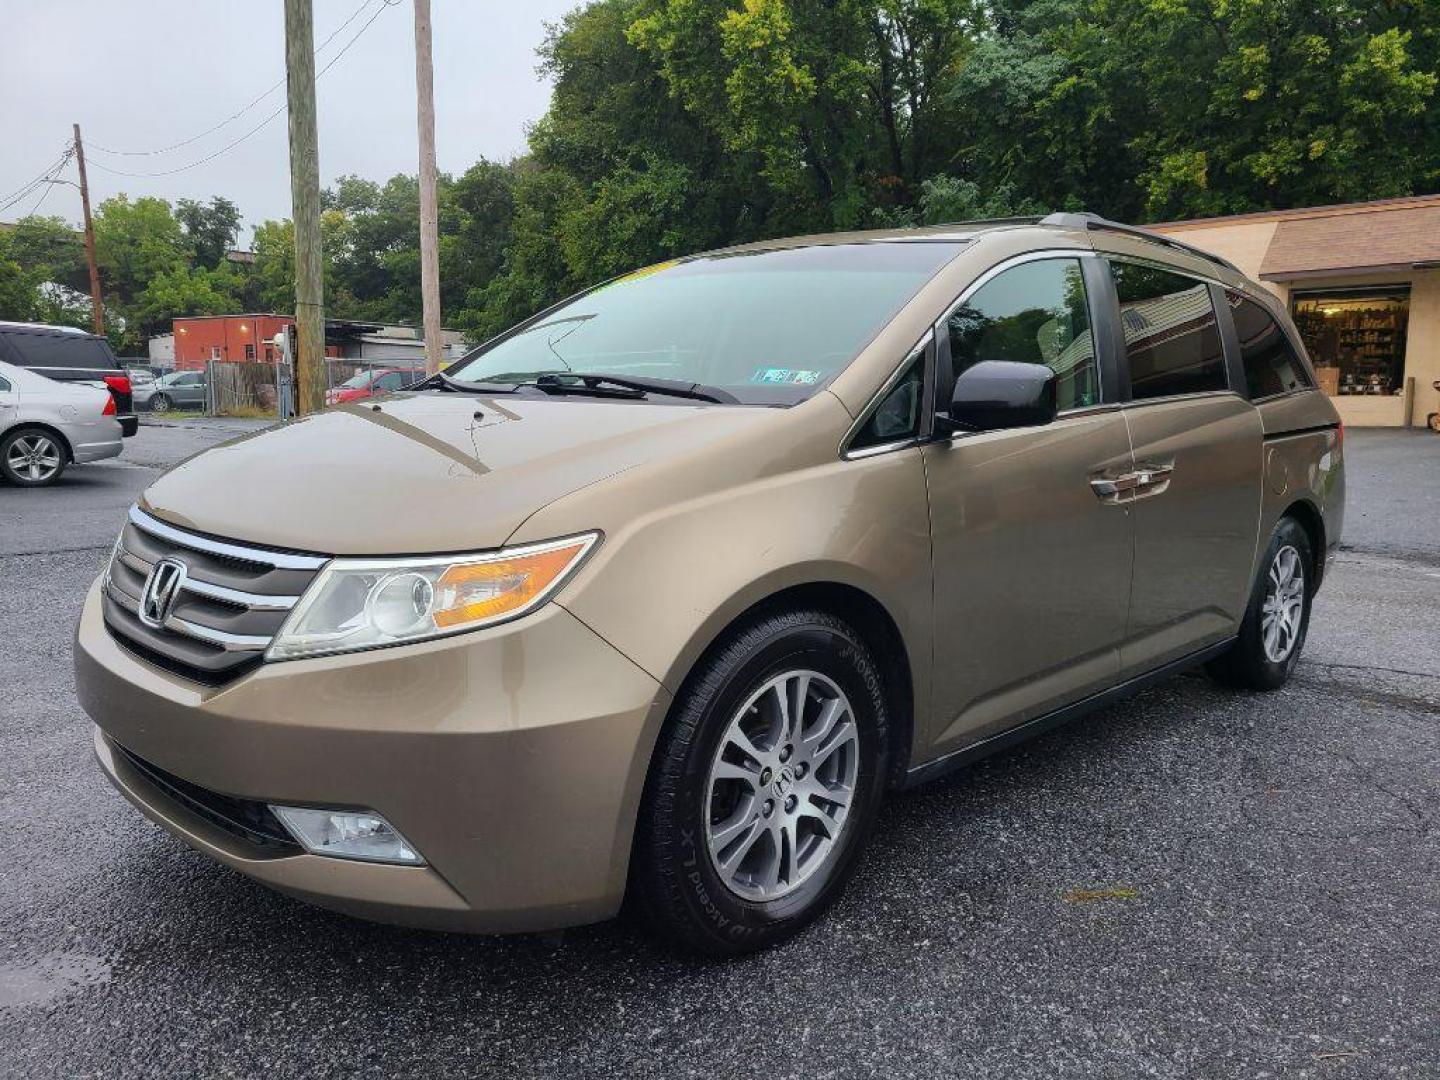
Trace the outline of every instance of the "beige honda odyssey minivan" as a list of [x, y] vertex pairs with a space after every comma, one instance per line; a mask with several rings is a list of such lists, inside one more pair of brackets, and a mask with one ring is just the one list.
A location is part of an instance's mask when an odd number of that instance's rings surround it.
[[1278, 688], [1297, 664], [1313, 598], [1340, 537], [1343, 508], [1343, 432], [1278, 302], [1222, 259], [1084, 214], [1051, 217], [768, 242], [671, 261], [610, 281], [535, 316], [408, 391], [349, 404], [201, 453], [156, 480], [132, 510], [80, 617], [74, 662], [101, 769], [144, 813], [200, 851], [283, 892], [363, 917], [463, 931], [529, 931], [606, 919], [627, 900], [670, 937], [707, 953], [741, 953], [790, 936], [830, 904], [855, 869], [886, 790], [926, 780], [1195, 664], [1235, 687]]

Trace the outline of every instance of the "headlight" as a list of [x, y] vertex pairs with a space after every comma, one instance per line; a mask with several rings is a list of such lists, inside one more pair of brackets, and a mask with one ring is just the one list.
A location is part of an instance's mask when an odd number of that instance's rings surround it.
[[281, 660], [401, 644], [475, 629], [521, 616], [543, 603], [575, 568], [598, 539], [596, 532], [549, 542], [506, 549], [483, 555], [391, 560], [336, 559], [327, 564], [305, 592], [267, 651], [266, 659]]

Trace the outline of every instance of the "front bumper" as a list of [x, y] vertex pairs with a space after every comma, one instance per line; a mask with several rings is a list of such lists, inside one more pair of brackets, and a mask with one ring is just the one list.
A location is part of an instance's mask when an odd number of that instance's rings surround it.
[[[95, 753], [106, 776], [146, 815], [204, 853], [283, 892], [361, 917], [435, 928], [485, 932], [537, 930], [584, 923], [613, 916], [622, 901], [635, 816], [656, 734], [670, 699], [658, 684], [557, 604], [517, 622], [440, 641], [323, 659], [270, 663], [222, 688], [201, 687], [150, 665], [120, 646], [103, 626], [97, 585], [87, 597], [77, 632], [75, 661], [79, 701], [96, 723]], [[374, 809], [391, 821], [428, 861], [425, 867], [392, 866], [268, 849], [221, 827], [152, 779], [129, 755], [209, 791], [258, 802]]]

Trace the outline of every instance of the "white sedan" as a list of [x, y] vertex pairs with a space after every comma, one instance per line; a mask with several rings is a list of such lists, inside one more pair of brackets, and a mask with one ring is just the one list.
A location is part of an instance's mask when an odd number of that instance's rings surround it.
[[0, 361], [0, 478], [21, 486], [44, 486], [57, 480], [68, 464], [90, 462], [119, 455], [122, 444], [122, 432], [110, 390], [76, 383], [63, 383]]

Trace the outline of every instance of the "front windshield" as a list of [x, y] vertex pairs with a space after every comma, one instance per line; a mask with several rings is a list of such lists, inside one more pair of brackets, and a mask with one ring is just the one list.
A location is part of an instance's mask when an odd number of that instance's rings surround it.
[[365, 388], [369, 383], [372, 373], [368, 371], [361, 371], [338, 385], [343, 388]]
[[454, 379], [473, 382], [527, 382], [544, 373], [588, 372], [699, 383], [724, 389], [746, 404], [791, 404], [810, 396], [841, 372], [895, 313], [962, 246], [957, 242], [904, 241], [843, 244], [706, 256], [664, 264], [633, 273], [583, 295], [524, 330], [468, 356], [446, 372]]

